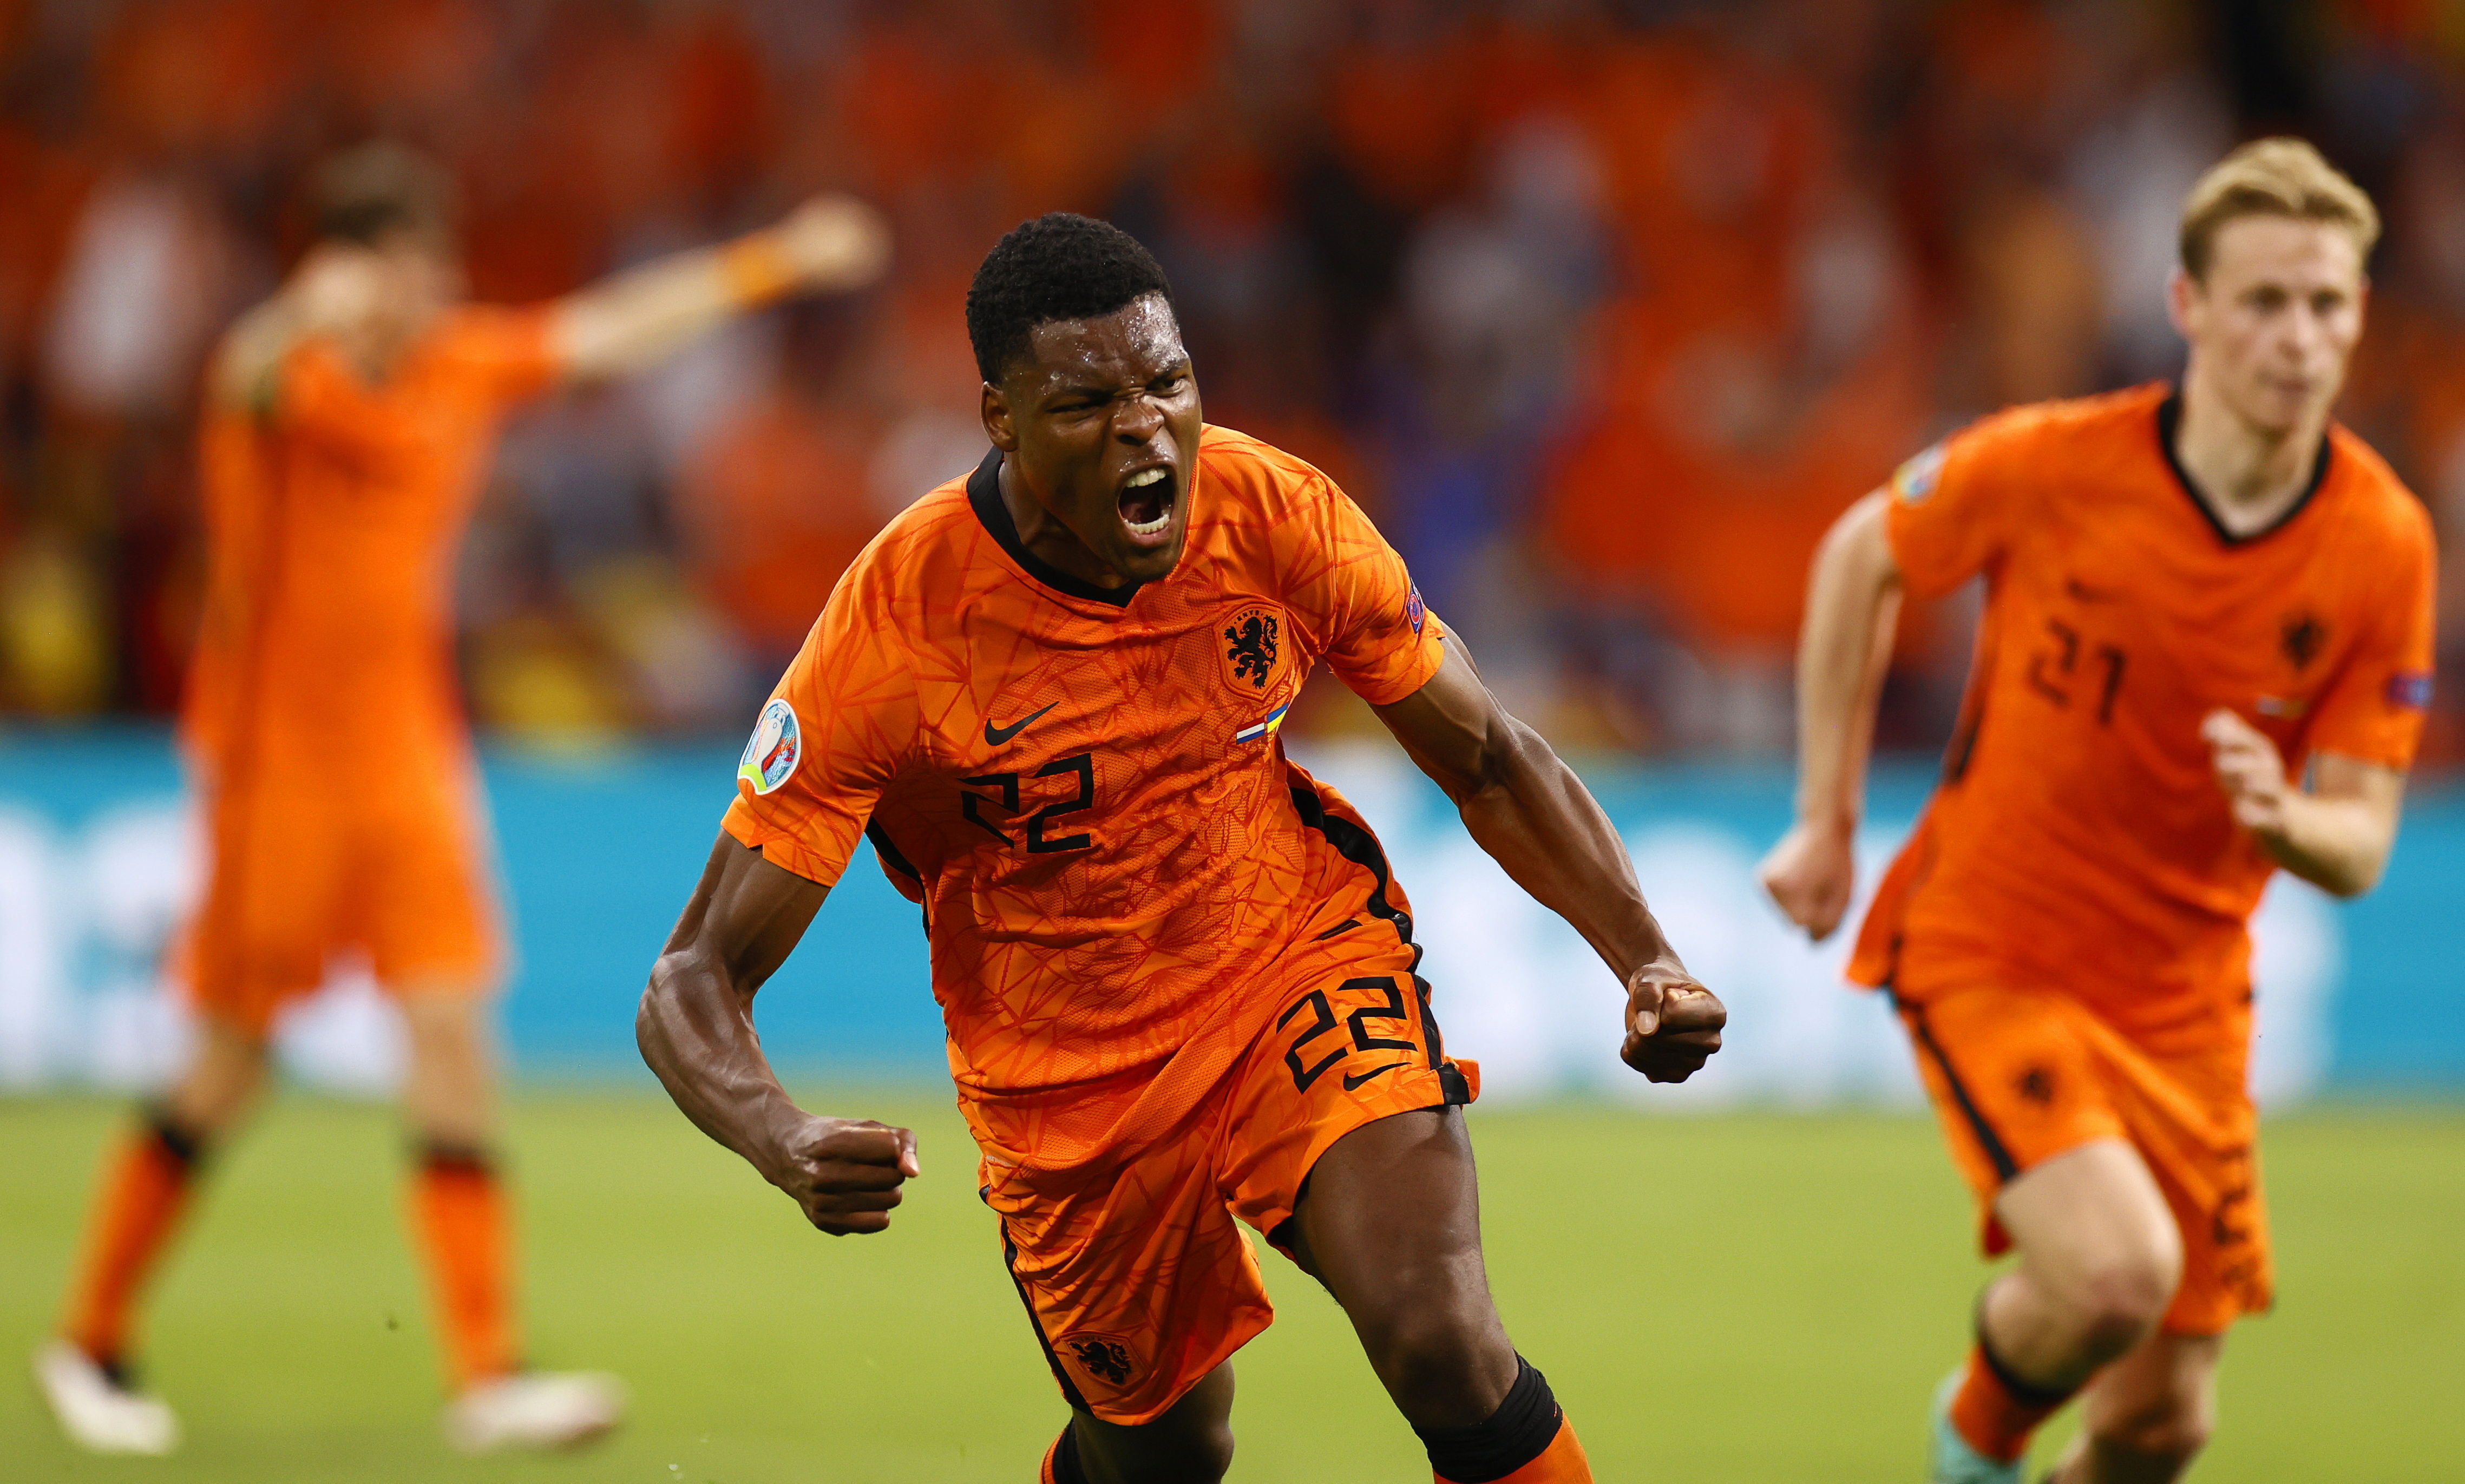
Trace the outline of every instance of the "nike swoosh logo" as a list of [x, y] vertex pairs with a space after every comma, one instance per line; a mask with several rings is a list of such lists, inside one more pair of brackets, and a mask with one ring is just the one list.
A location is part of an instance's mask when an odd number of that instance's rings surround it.
[[1343, 1084], [1345, 1091], [1349, 1092], [1383, 1074], [1410, 1064], [1405, 1062], [1397, 1062], [1384, 1065], [1357, 1074], [1346, 1074], [1343, 1079]]
[[997, 728], [988, 718], [986, 722], [984, 735], [987, 744], [996, 746], [1005, 744], [1027, 727], [1055, 708], [1058, 702], [1048, 705], [1006, 728]]

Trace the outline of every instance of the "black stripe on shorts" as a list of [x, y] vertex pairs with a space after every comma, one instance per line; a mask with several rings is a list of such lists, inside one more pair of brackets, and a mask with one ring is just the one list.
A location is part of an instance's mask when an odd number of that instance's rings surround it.
[[1983, 1115], [1928, 1028], [1921, 1007], [1902, 1006], [1915, 1041], [1933, 1059], [1977, 1140], [1997, 1171], [1999, 1182], [2008, 1184], [2020, 1173], [2017, 1163], [1995, 1130]]

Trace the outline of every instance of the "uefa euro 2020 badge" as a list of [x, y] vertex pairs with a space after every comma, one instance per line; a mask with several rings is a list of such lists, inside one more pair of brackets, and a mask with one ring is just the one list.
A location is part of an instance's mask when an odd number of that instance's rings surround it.
[[1946, 457], [1945, 444], [1937, 443], [1904, 462], [1896, 472], [1891, 481], [1894, 494], [1901, 503], [1915, 505], [1925, 499], [1935, 490]]
[[756, 795], [767, 795], [791, 778], [801, 758], [801, 733], [798, 719], [788, 699], [775, 697], [765, 705], [754, 732], [740, 760], [737, 779], [749, 784]]

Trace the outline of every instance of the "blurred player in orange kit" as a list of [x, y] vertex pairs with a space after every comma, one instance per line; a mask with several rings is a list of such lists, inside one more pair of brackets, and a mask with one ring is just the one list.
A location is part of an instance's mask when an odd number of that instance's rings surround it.
[[194, 1058], [140, 1128], [110, 1155], [62, 1336], [36, 1356], [41, 1387], [69, 1435], [96, 1451], [161, 1453], [177, 1445], [176, 1418], [130, 1383], [132, 1308], [191, 1194], [201, 1157], [233, 1129], [264, 1085], [269, 1027], [280, 1007], [319, 986], [336, 954], [363, 954], [404, 1015], [410, 1053], [404, 1100], [419, 1156], [411, 1206], [432, 1273], [454, 1398], [444, 1417], [450, 1440], [468, 1451], [576, 1443], [614, 1426], [623, 1401], [612, 1378], [524, 1371], [511, 1308], [505, 1213], [492, 1157], [499, 1128], [485, 1019], [501, 965], [480, 802], [450, 662], [452, 556], [506, 410], [563, 382], [611, 377], [643, 365], [731, 317], [789, 293], [856, 287], [886, 261], [887, 236], [871, 209], [842, 198], [818, 198], [768, 232], [642, 266], [544, 305], [515, 309], [461, 304], [447, 183], [419, 156], [381, 144], [338, 156], [317, 177], [318, 241], [280, 292], [232, 329], [211, 366], [201, 443], [211, 576], [184, 723], [211, 842], [207, 894], [179, 955], [198, 1013]]
[[999, 1218], [1004, 1256], [1073, 1417], [1043, 1461], [1045, 1483], [1217, 1480], [1231, 1464], [1232, 1355], [1273, 1318], [1243, 1222], [1329, 1289], [1443, 1482], [1552, 1484], [1593, 1476], [1543, 1378], [1510, 1344], [1485, 1282], [1472, 1151], [1459, 1107], [1477, 1096], [1477, 1069], [1444, 1052], [1407, 901], [1375, 837], [1344, 799], [1285, 757], [1277, 726], [1319, 660], [1368, 701], [1514, 879], [1585, 933], [1625, 989], [1624, 1059], [1655, 1080], [1682, 1081], [1718, 1048], [1722, 1008], [1684, 971], [1646, 907], [1618, 837], [1577, 778], [1486, 691], [1460, 641], [1425, 609], [1397, 556], [1351, 501], [1311, 466], [1243, 434], [1206, 425], [1165, 275], [1138, 242], [1100, 221], [1053, 214], [1013, 230], [980, 266], [966, 305], [990, 453], [897, 518], [847, 572], [761, 717], [708, 867], [644, 993], [637, 1028], [645, 1055], [683, 1110], [835, 1234], [880, 1231], [920, 1165], [912, 1132], [795, 1107], [763, 1060], [750, 1006], [867, 839], [891, 882], [922, 907], [952, 1073], [980, 1154], [974, 1184]]
[[2190, 350], [2181, 385], [2009, 410], [1921, 454], [1837, 522], [1815, 561], [1800, 656], [1801, 820], [1763, 865], [1764, 883], [1797, 924], [1824, 938], [1847, 912], [1866, 751], [1899, 593], [1936, 596], [1982, 573], [1988, 590], [1967, 697], [1938, 791], [1869, 909], [1850, 973], [1893, 995], [1957, 1163], [1979, 1195], [1986, 1252], [2020, 1254], [1979, 1301], [1974, 1350], [1936, 1397], [1932, 1478], [1949, 1484], [2017, 1481], [2031, 1431], [2074, 1394], [2083, 1395], [2084, 1429], [2053, 1475], [2063, 1484], [2174, 1479], [2206, 1441], [2224, 1331], [2272, 1302], [2272, 1265], [2245, 1070], [2253, 1032], [2248, 919], [2279, 867], [2343, 897], [2368, 890], [2387, 862], [2432, 683], [2433, 543], [2426, 512], [2374, 454], [2329, 416], [2361, 331], [2377, 215], [2367, 197], [2303, 142], [2276, 138], [2241, 147], [2207, 174], [2187, 200], [2168, 304]]

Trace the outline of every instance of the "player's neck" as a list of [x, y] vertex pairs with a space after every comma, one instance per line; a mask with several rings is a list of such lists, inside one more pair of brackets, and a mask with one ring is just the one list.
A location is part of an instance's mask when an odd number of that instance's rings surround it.
[[1049, 565], [1069, 576], [1100, 588], [1120, 588], [1129, 586], [1129, 581], [1094, 553], [1071, 530], [1020, 487], [1009, 456], [1005, 455], [997, 471], [996, 487], [1023, 547]]
[[2288, 513], [2310, 489], [2326, 419], [2324, 408], [2317, 416], [2288, 429], [2272, 429], [2250, 422], [2200, 376], [2195, 365], [2186, 375], [2181, 393], [2182, 409], [2174, 438], [2173, 454], [2197, 497], [2223, 528], [2238, 537], [2267, 529]]

